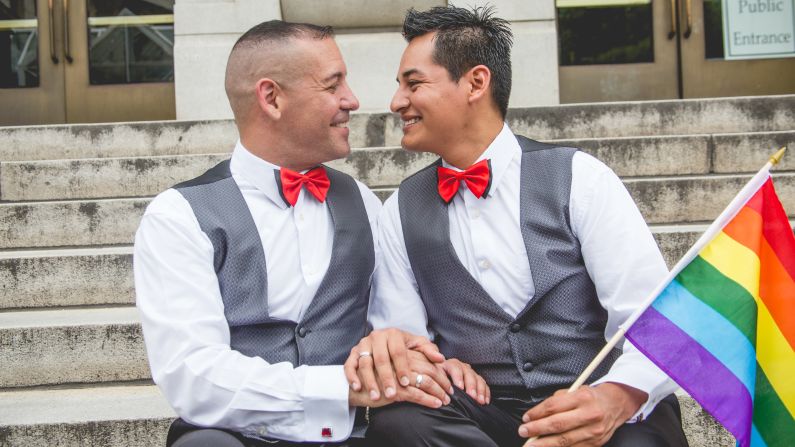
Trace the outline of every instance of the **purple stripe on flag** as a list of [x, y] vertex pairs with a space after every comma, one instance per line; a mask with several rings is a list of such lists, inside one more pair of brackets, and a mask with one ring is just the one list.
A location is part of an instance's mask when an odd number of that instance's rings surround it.
[[625, 335], [632, 343], [684, 389], [734, 435], [741, 447], [748, 447], [750, 443], [753, 401], [750, 394], [741, 381], [710, 353], [654, 308], [649, 307]]

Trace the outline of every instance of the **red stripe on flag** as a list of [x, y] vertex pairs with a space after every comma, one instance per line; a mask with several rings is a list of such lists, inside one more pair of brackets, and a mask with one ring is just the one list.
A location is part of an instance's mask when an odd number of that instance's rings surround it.
[[[763, 188], [760, 188], [748, 201], [745, 206], [752, 209], [756, 211], [761, 215], [764, 203], [764, 198]], [[769, 178], [763, 186], [768, 182], [770, 182]]]
[[[795, 279], [795, 236], [786, 214], [775, 192], [772, 181], [769, 179], [762, 187], [764, 198], [764, 206], [762, 210], [762, 214], [764, 223], [763, 230], [764, 235], [769, 244], [784, 268], [791, 278]], [[795, 297], [789, 296], [790, 299], [795, 300]]]

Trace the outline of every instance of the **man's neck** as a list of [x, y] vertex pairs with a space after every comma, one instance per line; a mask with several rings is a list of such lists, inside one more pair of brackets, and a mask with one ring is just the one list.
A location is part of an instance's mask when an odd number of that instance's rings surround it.
[[259, 158], [279, 167], [287, 168], [294, 171], [299, 172], [309, 169], [317, 165], [317, 163], [305, 163], [300, 160], [297, 160], [296, 153], [287, 153], [281, 150], [284, 145], [260, 135], [253, 135], [240, 131], [240, 139], [242, 146], [252, 154]]
[[488, 148], [502, 130], [504, 122], [500, 119], [480, 122], [476, 122], [470, 127], [461, 133], [461, 137], [457, 138], [453, 145], [446, 147], [444, 151], [438, 153], [446, 162], [455, 167], [463, 170], [474, 164], [477, 160]]

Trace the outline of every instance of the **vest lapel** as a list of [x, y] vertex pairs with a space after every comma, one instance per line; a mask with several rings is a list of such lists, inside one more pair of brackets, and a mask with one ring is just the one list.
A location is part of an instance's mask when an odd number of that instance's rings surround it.
[[443, 201], [437, 192], [437, 184], [438, 180], [436, 167], [441, 166], [442, 162], [440, 158], [431, 167], [417, 174], [424, 177], [423, 189], [430, 192], [421, 196], [425, 199], [423, 206], [417, 208], [419, 213], [415, 217], [418, 222], [422, 222], [427, 229], [426, 240], [435, 250], [440, 255], [451, 259], [453, 267], [461, 278], [467, 278], [467, 286], [476, 289], [483, 294], [489, 297], [488, 304], [492, 311], [502, 315], [505, 320], [514, 320], [513, 316], [509, 315], [503, 308], [499, 306], [461, 262], [451, 242], [448, 205]]
[[[534, 304], [565, 278], [560, 269], [555, 269], [555, 253], [545, 248], [549, 245], [543, 241], [547, 237], [555, 238], [561, 228], [551, 228], [552, 223], [560, 221], [556, 215], [560, 211], [555, 200], [555, 195], [549, 191], [560, 191], [569, 197], [571, 176], [561, 172], [549, 172], [545, 169], [539, 169], [537, 160], [551, 154], [557, 147], [553, 145], [542, 143], [517, 135], [517, 139], [522, 150], [519, 206], [521, 232], [524, 240], [535, 291], [534, 295], [515, 319], [520, 320], [532, 308]], [[568, 206], [563, 210], [565, 222], [569, 223]]]

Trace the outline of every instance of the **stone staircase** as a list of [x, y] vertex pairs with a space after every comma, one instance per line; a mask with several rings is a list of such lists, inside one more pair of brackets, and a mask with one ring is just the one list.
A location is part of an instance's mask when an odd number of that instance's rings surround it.
[[[228, 121], [208, 121], [0, 128], [0, 365], [0, 446], [162, 446], [173, 412], [152, 384], [134, 302], [131, 245], [138, 222], [152, 196], [178, 182], [195, 176], [226, 157], [236, 138], [234, 124]], [[670, 266], [677, 260], [776, 148], [787, 145], [795, 149], [795, 95], [767, 97], [575, 105], [510, 110], [508, 122], [516, 132], [539, 139], [578, 146], [606, 162], [622, 177], [652, 229]], [[388, 196], [404, 177], [430, 162], [434, 157], [399, 150], [400, 126], [392, 114], [355, 114], [351, 121], [352, 156], [330, 164], [366, 182], [382, 199]], [[682, 397], [686, 428], [692, 446], [732, 446], [735, 442], [687, 396]], [[786, 209], [795, 214], [795, 154], [789, 154], [775, 170], [774, 182]]]

